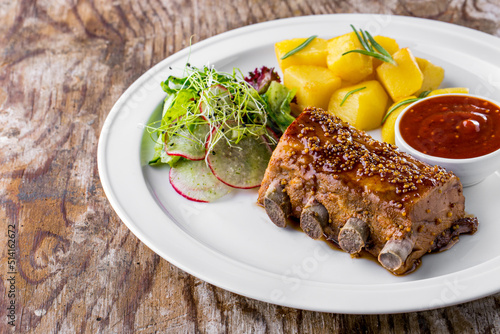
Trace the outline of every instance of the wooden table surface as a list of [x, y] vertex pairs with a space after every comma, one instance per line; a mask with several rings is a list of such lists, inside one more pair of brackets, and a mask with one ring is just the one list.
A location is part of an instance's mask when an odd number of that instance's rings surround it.
[[0, 333], [195, 333], [265, 333], [349, 333], [353, 332], [424, 333], [431, 331], [442, 333], [500, 333], [500, 294], [459, 305], [435, 310], [393, 315], [349, 315], [312, 312], [278, 306], [246, 298], [211, 285], [180, 270], [158, 256], [137, 239], [119, 219], [107, 200], [99, 179], [96, 158], [100, 130], [112, 106], [125, 89], [150, 67], [188, 45], [191, 35], [198, 41], [238, 27], [280, 18], [314, 14], [343, 13], [380, 13], [422, 17], [459, 24], [500, 37], [500, 6], [498, 2], [482, 0], [418, 1], [398, 0], [385, 2], [375, 0], [323, 1], [277, 0], [259, 1], [237, 0], [224, 2], [213, 0], [120, 1], [98, 0], [1, 0], [0, 8], [0, 215], [2, 230], [0, 234]]

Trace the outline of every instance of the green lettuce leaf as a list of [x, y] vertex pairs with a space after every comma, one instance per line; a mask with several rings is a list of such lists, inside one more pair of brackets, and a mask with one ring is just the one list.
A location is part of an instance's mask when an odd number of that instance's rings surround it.
[[181, 90], [174, 94], [170, 95], [165, 99], [163, 111], [162, 121], [162, 125], [173, 121], [186, 114], [186, 110], [192, 110], [196, 107], [195, 102], [197, 95], [195, 91], [189, 90]]
[[153, 165], [169, 164], [172, 168], [181, 158], [180, 156], [171, 156], [166, 153], [165, 148], [165, 144], [163, 139], [163, 135], [160, 135], [155, 142], [154, 149], [154, 154], [152, 158], [149, 162], [150, 163], [147, 164], [155, 166]]
[[294, 97], [297, 89], [290, 90], [283, 85], [275, 81], [272, 81], [269, 87], [263, 96], [268, 106], [268, 113], [269, 117], [277, 128], [283, 133], [287, 128], [295, 119], [291, 114], [291, 109], [290, 104]]

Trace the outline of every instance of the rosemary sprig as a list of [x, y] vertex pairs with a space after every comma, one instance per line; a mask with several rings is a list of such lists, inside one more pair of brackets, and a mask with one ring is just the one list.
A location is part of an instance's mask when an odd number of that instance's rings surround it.
[[419, 98], [424, 98], [428, 96], [431, 92], [431, 90], [427, 90], [422, 92], [421, 93], [418, 97]]
[[358, 53], [376, 58], [376, 59], [396, 65], [396, 63], [390, 54], [378, 43], [374, 39], [369, 32], [361, 30], [358, 32], [352, 24], [351, 27], [355, 33], [357, 37], [364, 49], [364, 50], [360, 49], [356, 49], [345, 52], [341, 55], [345, 55], [351, 53]]
[[366, 86], [362, 87], [359, 87], [361, 88], [354, 89], [346, 93], [346, 94], [340, 104], [340, 106], [342, 106], [349, 96], [352, 95], [352, 94], [362, 90], [366, 88]]
[[415, 98], [404, 100], [400, 102], [395, 105], [387, 112], [382, 121], [382, 124], [386, 121], [390, 114], [400, 107], [405, 105], [410, 104], [419, 100], [426, 97], [431, 91], [429, 90], [425, 91], [424, 91], [416, 98]]
[[295, 48], [291, 50], [281, 57], [280, 59], [283, 60], [291, 56], [304, 48], [317, 37], [317, 35], [313, 35], [307, 39], [302, 43]]

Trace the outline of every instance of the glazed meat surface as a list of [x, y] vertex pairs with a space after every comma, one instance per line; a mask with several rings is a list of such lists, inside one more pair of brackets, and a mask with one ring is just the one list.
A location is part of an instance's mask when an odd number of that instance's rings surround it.
[[395, 274], [402, 274], [412, 270], [424, 254], [449, 248], [457, 241], [459, 233], [474, 233], [477, 228], [477, 219], [466, 215], [464, 209], [465, 200], [459, 179], [453, 174], [438, 166], [430, 166], [400, 151], [394, 146], [375, 140], [365, 133], [352, 127], [338, 118], [320, 109], [306, 109], [289, 127], [280, 140], [272, 156], [259, 192], [258, 203], [264, 206], [270, 218], [277, 226], [284, 227], [289, 219], [298, 219], [304, 232], [314, 239], [323, 237], [336, 243], [344, 250], [352, 254], [367, 251], [377, 258], [384, 267]]

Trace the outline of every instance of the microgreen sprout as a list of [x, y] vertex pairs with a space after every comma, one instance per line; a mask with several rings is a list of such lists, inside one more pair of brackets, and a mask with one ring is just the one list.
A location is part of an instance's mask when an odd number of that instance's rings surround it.
[[369, 56], [373, 57], [382, 61], [396, 65], [396, 63], [390, 54], [372, 37], [370, 33], [361, 29], [360, 28], [359, 33], [352, 24], [351, 27], [355, 33], [357, 37], [364, 49], [356, 49], [345, 52], [341, 55], [345, 55], [351, 53], [358, 53]]

